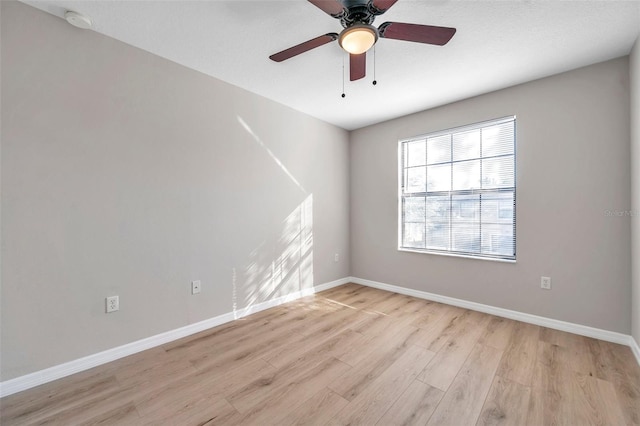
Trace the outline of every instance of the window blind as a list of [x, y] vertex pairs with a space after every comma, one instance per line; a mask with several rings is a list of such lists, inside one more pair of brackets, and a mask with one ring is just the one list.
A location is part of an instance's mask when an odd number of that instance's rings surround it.
[[399, 248], [413, 251], [440, 252], [486, 258], [497, 258], [515, 260], [516, 187], [515, 178], [515, 116], [460, 127], [400, 141], [399, 146], [400, 173], [399, 222]]

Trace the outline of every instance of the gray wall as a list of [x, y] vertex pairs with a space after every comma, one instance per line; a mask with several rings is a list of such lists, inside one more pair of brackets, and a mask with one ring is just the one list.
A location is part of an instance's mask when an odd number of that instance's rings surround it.
[[631, 186], [632, 190], [631, 195], [632, 208], [633, 216], [631, 217], [632, 225], [632, 335], [640, 346], [640, 39], [638, 37], [630, 55], [631, 109], [631, 167], [632, 173]]
[[[2, 360], [1, 381], [225, 313], [304, 288], [349, 276], [349, 240], [348, 132], [95, 32], [78, 30], [62, 20], [22, 4], [2, 1], [1, 42], [2, 66], [2, 189]], [[105, 315], [104, 297], [119, 294], [121, 311]], [[202, 294], [190, 295], [190, 280], [202, 279]], [[340, 262], [334, 263], [334, 253], [340, 253]]]
[[[631, 330], [630, 217], [606, 217], [605, 211], [625, 211], [630, 209], [629, 122], [628, 58], [625, 57], [510, 88], [354, 131], [351, 136], [351, 219], [352, 275], [358, 277], [628, 334]], [[397, 251], [397, 201], [398, 195], [397, 140], [412, 136], [508, 115], [517, 115], [517, 264]], [[541, 275], [552, 277], [553, 290], [540, 290]]]

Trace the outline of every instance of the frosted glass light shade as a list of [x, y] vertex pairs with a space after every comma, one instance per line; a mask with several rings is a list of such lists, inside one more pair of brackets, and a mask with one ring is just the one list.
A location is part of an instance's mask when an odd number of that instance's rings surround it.
[[354, 25], [354, 26], [347, 28], [340, 33], [339, 42], [340, 46], [346, 51], [351, 54], [360, 54], [364, 53], [374, 45], [378, 37], [376, 29], [369, 25]]

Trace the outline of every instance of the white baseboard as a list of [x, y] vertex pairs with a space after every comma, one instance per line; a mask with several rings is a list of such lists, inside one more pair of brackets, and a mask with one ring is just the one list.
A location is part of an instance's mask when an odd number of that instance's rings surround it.
[[344, 278], [327, 283], [314, 286], [314, 291], [315, 293], [330, 289], [338, 286], [346, 284], [351, 282], [351, 277], [347, 277], [345, 278]]
[[629, 336], [630, 340], [629, 345], [632, 351], [635, 356], [638, 363], [640, 366], [640, 347], [637, 341], [631, 336]]
[[494, 315], [567, 332], [610, 342], [626, 345], [630, 347], [640, 366], [640, 348], [632, 336], [620, 333], [553, 319], [506, 309], [469, 301], [388, 284], [355, 277], [351, 277], [350, 281], [357, 284], [410, 296], [442, 303]]
[[237, 310], [230, 314], [236, 319], [274, 307], [307, 296], [314, 294], [321, 291], [349, 283], [350, 278], [348, 277], [315, 286], [311, 288], [305, 289], [283, 296]]
[[0, 398], [49, 382], [137, 353], [217, 326], [251, 314], [283, 304], [311, 294], [348, 283], [351, 278], [344, 278], [331, 282], [322, 284], [237, 310], [195, 323], [110, 349], [61, 364], [12, 379], [0, 383]]

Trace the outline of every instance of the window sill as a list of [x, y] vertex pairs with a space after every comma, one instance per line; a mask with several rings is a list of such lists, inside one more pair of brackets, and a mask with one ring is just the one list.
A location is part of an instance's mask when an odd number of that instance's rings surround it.
[[496, 262], [505, 263], [515, 264], [517, 260], [495, 258], [474, 256], [458, 254], [454, 253], [446, 253], [431, 251], [418, 250], [414, 250], [406, 248], [398, 248], [398, 251], [415, 253], [440, 256], [460, 258], [470, 259], [484, 261], [492, 261]]

